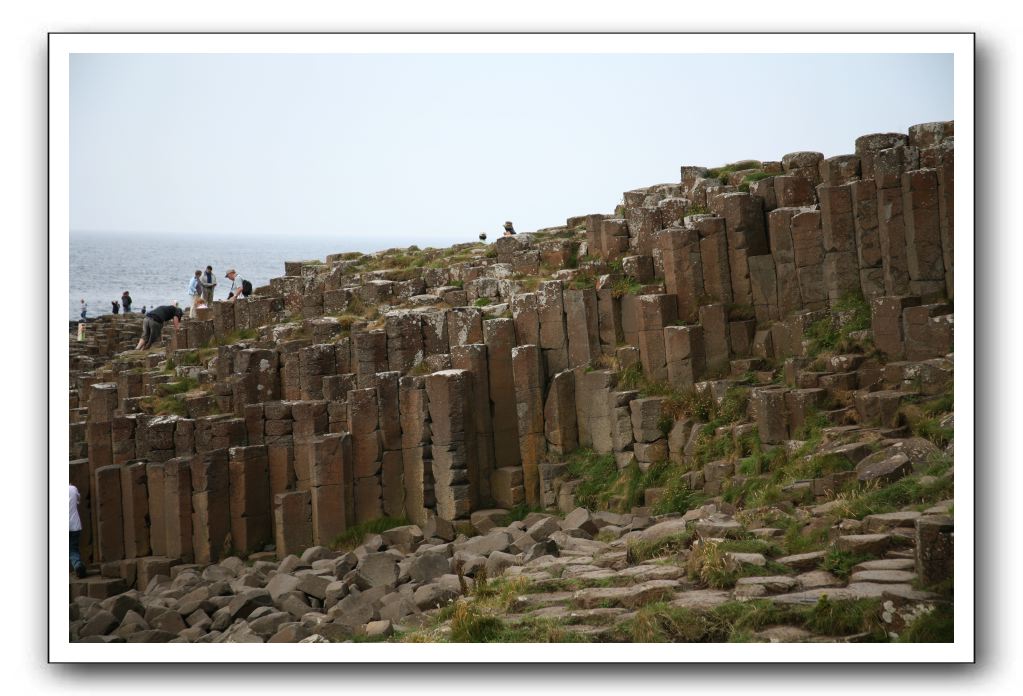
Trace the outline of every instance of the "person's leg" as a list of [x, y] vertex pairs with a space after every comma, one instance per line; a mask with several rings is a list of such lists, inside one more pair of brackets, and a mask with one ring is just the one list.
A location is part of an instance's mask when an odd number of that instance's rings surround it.
[[150, 333], [150, 320], [148, 317], [143, 319], [143, 330], [142, 335], [136, 347], [137, 350], [147, 349]]
[[84, 573], [85, 567], [81, 560], [80, 551], [80, 540], [81, 530], [69, 531], [69, 547], [70, 545], [69, 557], [70, 565], [79, 577], [84, 577]]

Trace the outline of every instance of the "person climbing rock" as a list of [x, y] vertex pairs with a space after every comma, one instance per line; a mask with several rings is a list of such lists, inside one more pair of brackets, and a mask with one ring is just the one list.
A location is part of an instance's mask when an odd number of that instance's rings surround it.
[[159, 340], [164, 323], [173, 319], [173, 327], [176, 332], [184, 313], [180, 307], [166, 305], [157, 307], [146, 314], [143, 323], [143, 334], [134, 350], [147, 349], [155, 342]]

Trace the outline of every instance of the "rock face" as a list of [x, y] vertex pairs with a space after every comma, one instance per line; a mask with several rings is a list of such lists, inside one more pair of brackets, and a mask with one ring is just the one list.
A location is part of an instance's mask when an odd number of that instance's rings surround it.
[[[180, 600], [202, 583], [211, 593], [182, 602], [187, 613], [160, 616], [119, 604], [113, 620], [90, 611], [76, 631], [82, 639], [157, 640], [171, 634], [187, 640], [267, 641], [343, 638], [373, 621], [372, 636], [387, 637], [408, 616], [462, 595], [480, 569], [492, 577], [532, 564], [592, 555], [598, 542], [659, 543], [676, 534], [705, 541], [785, 538], [767, 519], [751, 528], [731, 514], [758, 490], [781, 509], [800, 508], [816, 520], [797, 520], [809, 536], [826, 532], [838, 551], [855, 556], [900, 553], [912, 538], [917, 583], [937, 584], [951, 577], [953, 531], [939, 511], [898, 510], [893, 516], [852, 514], [829, 528], [820, 520], [847, 511], [842, 496], [895, 484], [951, 493], [952, 412], [930, 419], [919, 405], [952, 394], [954, 130], [952, 122], [914, 125], [909, 134], [873, 134], [856, 139], [854, 153], [827, 158], [811, 150], [716, 171], [682, 166], [680, 182], [627, 191], [616, 213], [571, 217], [564, 226], [441, 250], [390, 250], [371, 255], [336, 253], [321, 261], [285, 262], [285, 274], [238, 303], [213, 302], [147, 352], [130, 351], [141, 329], [136, 315], [90, 321], [84, 341], [70, 340], [69, 479], [81, 491], [81, 553], [92, 575], [71, 585], [74, 599], [119, 597], [129, 590]], [[564, 460], [583, 447], [611, 458], [624, 481], [672, 470], [666, 484], [604, 496], [623, 518], [578, 506], [582, 482]], [[358, 524], [389, 527], [347, 555], [329, 550]], [[689, 510], [684, 518], [648, 519], [693, 494], [711, 500], [714, 509]], [[814, 552], [773, 559], [794, 572], [817, 573], [821, 560]], [[856, 586], [878, 586], [906, 568], [862, 568]], [[769, 568], [758, 582], [743, 582], [748, 597], [782, 588]], [[765, 480], [778, 451], [790, 459], [783, 482]], [[302, 618], [311, 612], [346, 618], [336, 629]], [[815, 576], [788, 594], [816, 591], [831, 581]], [[564, 512], [512, 521], [522, 508]], [[747, 567], [758, 559], [731, 550], [730, 561]], [[615, 597], [584, 592], [582, 602], [619, 602]]]

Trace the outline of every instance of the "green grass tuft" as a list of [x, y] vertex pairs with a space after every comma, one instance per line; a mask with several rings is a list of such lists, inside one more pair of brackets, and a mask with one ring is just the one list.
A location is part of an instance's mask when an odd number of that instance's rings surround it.
[[349, 551], [360, 545], [367, 534], [378, 534], [384, 531], [409, 524], [408, 518], [402, 517], [383, 517], [356, 525], [334, 538], [330, 545], [332, 549], [339, 551]]
[[940, 643], [954, 642], [954, 610], [951, 604], [942, 603], [935, 606], [933, 610], [921, 615], [902, 631], [899, 637], [899, 642]]

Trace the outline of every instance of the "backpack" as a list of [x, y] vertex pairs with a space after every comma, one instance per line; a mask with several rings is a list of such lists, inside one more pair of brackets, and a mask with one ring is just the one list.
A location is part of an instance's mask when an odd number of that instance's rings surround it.
[[241, 294], [246, 297], [252, 294], [253, 288], [251, 283], [247, 280], [243, 279], [242, 284]]

